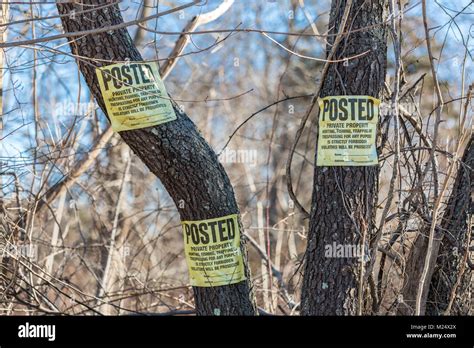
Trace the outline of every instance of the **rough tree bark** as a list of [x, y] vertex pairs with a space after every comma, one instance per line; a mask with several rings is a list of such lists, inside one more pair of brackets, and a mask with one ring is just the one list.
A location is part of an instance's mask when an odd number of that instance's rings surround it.
[[[149, 128], [120, 132], [122, 138], [153, 173], [160, 179], [177, 206], [184, 201], [184, 207], [179, 209], [181, 220], [201, 220], [239, 213], [231, 184], [228, 177], [214, 152], [187, 115], [174, 105], [178, 120]], [[86, 82], [104, 113], [107, 114], [95, 73], [95, 68], [116, 62], [144, 60], [134, 45], [126, 28], [73, 38], [70, 43], [72, 53], [78, 56], [77, 62]], [[253, 315], [257, 314], [246, 258], [245, 245], [241, 244], [247, 280], [233, 285], [214, 287], [193, 287], [197, 315]], [[102, 28], [123, 23], [119, 7], [115, 6], [99, 10], [94, 13], [78, 14], [81, 10], [81, 4], [63, 3], [58, 2], [57, 7], [60, 14], [72, 14], [74, 10], [77, 15], [61, 17], [65, 33]], [[88, 0], [81, 3], [97, 6], [104, 4], [108, 0]]]
[[[467, 264], [467, 252], [470, 242], [472, 227], [472, 215], [474, 211], [474, 205], [472, 197], [474, 190], [474, 139], [472, 136], [466, 147], [443, 217], [435, 236], [435, 244], [437, 255], [435, 266], [432, 272], [427, 279], [431, 278], [426, 302], [422, 307], [426, 315], [468, 315], [470, 310], [472, 297], [472, 271]], [[428, 236], [429, 224], [426, 224], [422, 232], [418, 234], [408, 258], [405, 272], [406, 276], [402, 291], [404, 304], [399, 307], [398, 314], [411, 315], [414, 311], [414, 303], [417, 293], [422, 266], [428, 247]]]
[[472, 136], [465, 150], [449, 200], [441, 224], [441, 230], [444, 234], [431, 281], [426, 308], [426, 315], [466, 315], [470, 314], [472, 295], [472, 270], [467, 264], [468, 250], [472, 236], [472, 218], [474, 211], [473, 197], [474, 193], [474, 137]]
[[[365, 166], [363, 167], [315, 167], [308, 242], [305, 259], [301, 304], [301, 315], [354, 315], [358, 313], [359, 277], [361, 266], [358, 258], [325, 258], [325, 246], [333, 243], [345, 245], [361, 245], [363, 233], [368, 244], [373, 236], [375, 212], [378, 186], [379, 166]], [[383, 22], [386, 11], [386, 2], [382, 0], [373, 1], [357, 0], [352, 3], [346, 27], [355, 32], [348, 35], [339, 43], [334, 60], [359, 54], [369, 50], [368, 54], [344, 63], [336, 63], [330, 64], [327, 76], [322, 86], [320, 97], [343, 95], [366, 95], [380, 98], [384, 82], [386, 69], [386, 29]], [[346, 4], [346, 0], [332, 0], [329, 25], [330, 34], [336, 34], [340, 25]], [[327, 50], [328, 55], [334, 40], [334, 36], [329, 36]]]

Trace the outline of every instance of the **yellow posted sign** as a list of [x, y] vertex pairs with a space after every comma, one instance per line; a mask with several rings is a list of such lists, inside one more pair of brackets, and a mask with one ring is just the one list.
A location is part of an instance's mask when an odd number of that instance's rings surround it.
[[319, 115], [319, 131], [317, 153], [317, 166], [365, 166], [378, 164], [378, 158], [376, 148], [376, 136], [379, 113], [380, 100], [369, 96], [329, 96], [324, 98], [319, 99], [320, 114]]
[[100, 88], [107, 110], [112, 125], [112, 129], [117, 132], [150, 127], [177, 119], [173, 108], [160, 76], [156, 63], [136, 62], [114, 64], [95, 69], [98, 79]]
[[186, 221], [182, 222], [184, 238], [185, 252], [190, 278], [190, 282], [192, 286], [203, 287], [207, 287], [227, 285], [237, 283], [246, 279], [244, 269], [241, 249], [240, 248], [240, 232], [238, 220], [238, 216], [235, 214], [219, 218], [197, 221]]

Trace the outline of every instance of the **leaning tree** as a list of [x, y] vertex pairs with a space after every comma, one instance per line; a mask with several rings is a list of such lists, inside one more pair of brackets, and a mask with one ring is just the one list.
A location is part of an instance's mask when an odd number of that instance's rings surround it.
[[[232, 186], [226, 173], [213, 150], [201, 135], [192, 121], [180, 108], [173, 104], [177, 119], [167, 123], [151, 127], [131, 130], [121, 131], [120, 136], [153, 173], [159, 178], [177, 206], [182, 221], [205, 220], [239, 213]], [[77, 3], [58, 2], [57, 7], [59, 11], [65, 33], [70, 35], [70, 47], [82, 74], [90, 90], [103, 112], [107, 115], [107, 111], [96, 74], [96, 68], [119, 62], [142, 62], [143, 58], [135, 46], [126, 28], [118, 5], [106, 6], [107, 0], [96, 0]], [[257, 310], [253, 295], [249, 271], [247, 264], [245, 246], [241, 243], [246, 280], [233, 284], [212, 287], [193, 287], [197, 314], [202, 315], [255, 315]], [[95, 12], [83, 11], [85, 5], [98, 7]]]

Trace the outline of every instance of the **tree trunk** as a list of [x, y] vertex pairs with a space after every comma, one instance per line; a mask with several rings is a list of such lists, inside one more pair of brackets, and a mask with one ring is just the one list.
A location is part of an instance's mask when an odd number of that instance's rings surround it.
[[[464, 153], [443, 218], [435, 236], [437, 240], [438, 255], [434, 269], [432, 273], [426, 304], [422, 304], [426, 315], [468, 315], [471, 307], [471, 290], [472, 271], [467, 264], [468, 250], [470, 243], [472, 223], [472, 216], [474, 209], [472, 197], [474, 190], [474, 140], [472, 135]], [[419, 234], [412, 248], [407, 264], [407, 277], [403, 291], [403, 296], [406, 306], [400, 307], [399, 314], [413, 314], [411, 305], [415, 299], [420, 277], [421, 267], [427, 251], [428, 240], [426, 232]]]
[[474, 212], [473, 196], [474, 192], [474, 137], [472, 136], [465, 150], [459, 170], [441, 224], [441, 229], [444, 233], [430, 286], [426, 308], [426, 315], [439, 315], [443, 314], [456, 315], [468, 315], [471, 309], [472, 291], [472, 270], [467, 264], [468, 251], [472, 235], [472, 216]]
[[[314, 184], [302, 290], [301, 307], [301, 315], [356, 315], [359, 309], [358, 300], [361, 264], [358, 258], [325, 258], [325, 246], [335, 243], [339, 245], [368, 245], [373, 234], [375, 219], [375, 206], [377, 198], [379, 167], [375, 166], [345, 167], [316, 167], [314, 173]], [[373, 1], [355, 0], [351, 7], [346, 27], [355, 32], [344, 37], [338, 47], [334, 60], [359, 54], [369, 50], [369, 54], [341, 63], [331, 63], [319, 97], [343, 95], [366, 95], [379, 98], [382, 92], [386, 69], [386, 52], [387, 48], [384, 21], [386, 2], [382, 0]], [[346, 4], [346, 0], [332, 0], [329, 26], [331, 34], [337, 34]], [[330, 35], [327, 47], [328, 54], [335, 37]], [[365, 233], [366, 243], [361, 242]], [[355, 31], [365, 27], [369, 29]]]
[[[203, 138], [187, 115], [174, 106], [177, 117], [174, 121], [148, 128], [119, 132], [122, 138], [153, 173], [159, 178], [177, 206], [182, 220], [204, 220], [239, 213], [231, 184], [215, 153]], [[104, 113], [107, 114], [95, 72], [96, 67], [108, 65], [118, 61], [143, 61], [142, 57], [134, 45], [125, 28], [112, 31], [97, 33], [72, 39], [70, 45], [73, 54], [78, 55], [77, 63], [91, 91]], [[198, 315], [255, 315], [257, 312], [254, 300], [246, 258], [245, 246], [241, 244], [247, 280], [232, 285], [215, 287], [194, 287], [196, 310]], [[76, 15], [61, 17], [65, 33], [71, 32], [96, 29], [124, 23], [118, 5], [80, 15], [81, 4], [57, 3], [59, 14], [72, 14], [74, 10]], [[105, 0], [98, 1], [82, 1], [97, 6], [107, 3]]]

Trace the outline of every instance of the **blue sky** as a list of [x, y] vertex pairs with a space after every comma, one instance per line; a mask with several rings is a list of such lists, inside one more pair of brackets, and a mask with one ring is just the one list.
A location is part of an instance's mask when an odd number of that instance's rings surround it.
[[[9, 170], [20, 171], [16, 174], [29, 175], [28, 167], [23, 166], [31, 161], [32, 138], [25, 135], [33, 133], [31, 98], [32, 52], [30, 48], [16, 47], [7, 49], [7, 61], [11, 68], [4, 77], [4, 123], [5, 127], [4, 136], [10, 134], [0, 143], [0, 156], [3, 161], [7, 161]], [[37, 70], [40, 103], [39, 108], [43, 124], [41, 128], [45, 131], [45, 138], [58, 136], [72, 126], [74, 119], [71, 115], [54, 115], [54, 110], [59, 104], [75, 103], [80, 88], [81, 102], [87, 103], [89, 99], [89, 92], [77, 70], [76, 64], [68, 57], [55, 56], [55, 62], [51, 63], [52, 54], [46, 51], [38, 51], [38, 65]], [[468, 42], [470, 53], [474, 54], [473, 5], [452, 19], [455, 14], [468, 5], [470, 0], [456, 1], [428, 1], [430, 27], [437, 27], [436, 37], [441, 43], [446, 35], [444, 52], [439, 67], [439, 73], [442, 80], [446, 80], [458, 86], [462, 59], [464, 52], [463, 42]], [[290, 7], [288, 1], [263, 1], [237, 0], [235, 5], [219, 20], [201, 29], [220, 28], [259, 28], [270, 30], [283, 31], [287, 30]], [[281, 53], [280, 48], [257, 33], [239, 33], [227, 40], [225, 45], [239, 45], [247, 51], [243, 54], [251, 54], [255, 70], [262, 69], [266, 63], [262, 52], [270, 50]], [[150, 21], [149, 26], [153, 27], [155, 23], [159, 29], [170, 31], [180, 31], [189, 20], [200, 11], [206, 12], [218, 5], [221, 1], [211, 0], [208, 5], [201, 8], [196, 7], [163, 17], [156, 21]], [[225, 50], [219, 50], [214, 54], [208, 51], [190, 57], [194, 64], [206, 64], [212, 66], [233, 64], [232, 57], [225, 56]], [[187, 81], [190, 70], [185, 60], [179, 62], [180, 76], [174, 74], [166, 83], [171, 94]], [[329, 1], [306, 1], [306, 8], [313, 18], [326, 14], [329, 8]], [[36, 23], [37, 36], [49, 36], [60, 33], [51, 29], [54, 24], [60, 28], [58, 18]], [[123, 1], [121, 7], [124, 11], [125, 20], [130, 20], [135, 18], [139, 1]], [[167, 55], [178, 36], [163, 36], [158, 45], [161, 58]], [[208, 35], [193, 36], [193, 43], [197, 46], [189, 45], [187, 50], [191, 51], [198, 47], [206, 47], [214, 42], [215, 37]], [[322, 56], [323, 48], [320, 43], [302, 40], [302, 45], [298, 49], [310, 49], [313, 56]], [[86, 130], [97, 126], [95, 120], [79, 115], [74, 126]], [[35, 6], [36, 13], [40, 16], [56, 14], [55, 6], [51, 5]], [[302, 12], [298, 11], [295, 15], [297, 29], [307, 27], [307, 21]], [[25, 15], [21, 11], [28, 11], [28, 6], [13, 5], [11, 15], [17, 18]], [[63, 40], [45, 43], [44, 45], [66, 51], [70, 50]], [[417, 2], [410, 2], [409, 6], [415, 6], [406, 16], [421, 16], [421, 4]], [[467, 83], [472, 83], [473, 63], [469, 56], [466, 71]], [[141, 50], [146, 59], [154, 59], [155, 49], [152, 45]], [[21, 26], [16, 26], [9, 32], [9, 40], [16, 40]], [[80, 151], [86, 151], [90, 141], [86, 131]], [[106, 122], [105, 117], [99, 116], [99, 127], [104, 128]], [[423, 43], [414, 54], [425, 54], [425, 47]], [[187, 3], [187, 1], [172, 1], [177, 6]], [[271, 36], [280, 41], [285, 38], [281, 35]], [[279, 66], [273, 66], [271, 71], [277, 73]], [[261, 11], [258, 17], [255, 10], [257, 5]], [[153, 34], [149, 33], [147, 40], [151, 40]], [[28, 32], [21, 39], [30, 37]], [[129, 28], [130, 32], [134, 32], [135, 28]], [[47, 144], [43, 144], [44, 149], [47, 150]], [[252, 88], [250, 80], [248, 88]], [[390, 50], [389, 56], [394, 57]], [[235, 79], [243, 77], [236, 75]], [[160, 6], [164, 10], [168, 7]], [[275, 80], [279, 77], [275, 73]]]

